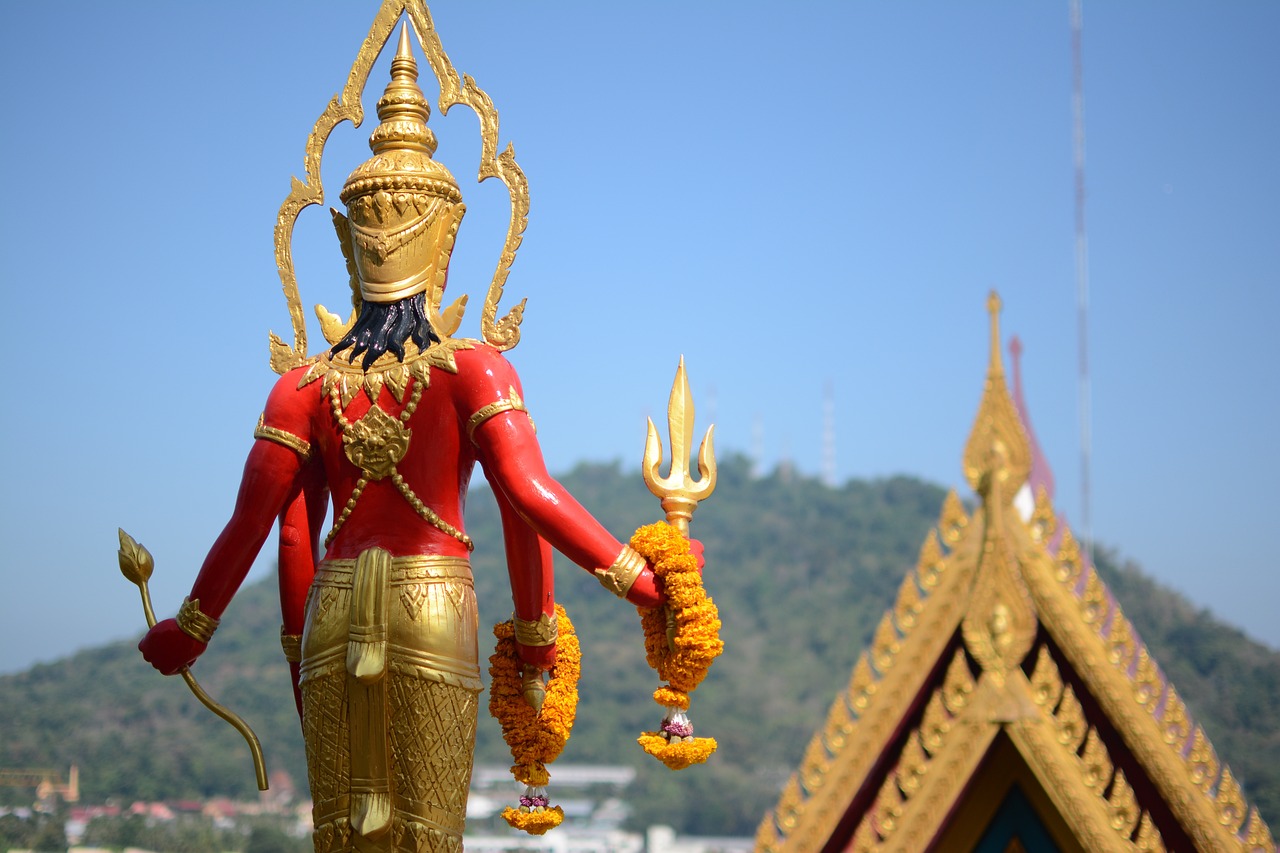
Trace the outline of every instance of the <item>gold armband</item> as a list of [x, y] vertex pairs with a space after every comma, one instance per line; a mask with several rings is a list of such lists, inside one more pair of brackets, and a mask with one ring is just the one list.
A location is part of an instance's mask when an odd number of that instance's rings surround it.
[[287, 431], [265, 425], [265, 415], [261, 415], [254, 431], [254, 438], [269, 440], [289, 448], [298, 453], [304, 460], [309, 458], [311, 450], [309, 442]]
[[528, 414], [526, 407], [522, 399], [512, 386], [508, 390], [508, 399], [494, 402], [483, 407], [472, 415], [468, 421], [467, 430], [469, 439], [474, 442], [474, 434], [477, 428], [489, 419], [499, 414], [509, 411], [518, 411]]
[[604, 587], [623, 599], [646, 566], [646, 559], [628, 545], [624, 545], [618, 557], [611, 566], [605, 569], [596, 569], [594, 573]]
[[536, 620], [524, 620], [513, 614], [514, 632], [516, 642], [526, 646], [546, 646], [556, 642], [558, 625], [556, 617], [544, 613]]
[[201, 611], [199, 599], [192, 600], [185, 597], [176, 617], [177, 626], [188, 636], [204, 644], [208, 644], [219, 624], [219, 620], [209, 616]]
[[300, 663], [302, 658], [301, 649], [302, 634], [287, 634], [285, 629], [282, 625], [280, 635], [280, 641], [286, 661], [290, 663]]

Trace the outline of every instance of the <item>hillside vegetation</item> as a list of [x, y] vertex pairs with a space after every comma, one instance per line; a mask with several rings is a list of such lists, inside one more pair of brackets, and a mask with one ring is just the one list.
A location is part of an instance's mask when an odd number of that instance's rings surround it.
[[[558, 596], [573, 617], [585, 648], [579, 718], [562, 762], [631, 764], [640, 772], [629, 794], [636, 826], [658, 821], [695, 834], [751, 834], [823, 718], [935, 520], [945, 492], [936, 486], [900, 477], [828, 488], [808, 478], [750, 478], [745, 459], [723, 460], [717, 494], [695, 514], [693, 530], [707, 547], [706, 583], [721, 610], [726, 651], [694, 698], [693, 715], [700, 734], [717, 737], [721, 749], [707, 765], [674, 774], [640, 752], [634, 737], [659, 722], [661, 712], [648, 696], [658, 683], [644, 662], [641, 630], [634, 609], [605, 592], [590, 575], [563, 561], [557, 568]], [[79, 767], [85, 801], [192, 798], [219, 795], [253, 798], [255, 790], [248, 752], [238, 735], [197, 703], [178, 679], [162, 679], [142, 661], [131, 643], [117, 643], [0, 679], [0, 767]], [[1104, 553], [1098, 568], [1252, 800], [1274, 827], [1280, 819], [1280, 653], [1267, 649]], [[196, 672], [211, 694], [246, 717], [263, 741], [270, 770], [286, 769], [303, 789], [306, 776], [300, 732], [278, 640], [279, 618], [273, 578], [241, 590]], [[582, 465], [561, 480], [619, 539], [662, 514], [636, 475], [613, 465]], [[477, 544], [473, 562], [483, 625], [507, 618], [511, 610], [496, 509], [486, 491], [477, 488], [468, 507], [468, 529]], [[496, 721], [481, 718], [478, 762], [509, 762]], [[487, 656], [493, 638], [481, 636], [481, 654]]]

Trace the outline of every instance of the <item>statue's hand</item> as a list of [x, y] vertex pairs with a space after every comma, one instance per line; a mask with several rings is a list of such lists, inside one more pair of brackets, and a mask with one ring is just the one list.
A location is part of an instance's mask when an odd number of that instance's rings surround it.
[[542, 671], [548, 671], [554, 667], [556, 660], [556, 647], [555, 643], [537, 646], [531, 646], [516, 642], [517, 655], [526, 668], [532, 667]]
[[191, 665], [206, 649], [207, 645], [190, 637], [179, 628], [175, 619], [166, 619], [158, 623], [148, 631], [139, 643], [138, 647], [144, 658], [156, 669], [165, 675], [176, 675], [183, 667]]
[[535, 714], [540, 714], [546, 691], [545, 673], [554, 667], [556, 660], [556, 646], [554, 642], [545, 645], [533, 646], [526, 645], [516, 641], [517, 655], [522, 664], [522, 694], [525, 700], [534, 710]]
[[705, 565], [704, 545], [699, 539], [690, 538], [689, 541], [691, 551], [697, 562], [697, 564], [700, 574]]

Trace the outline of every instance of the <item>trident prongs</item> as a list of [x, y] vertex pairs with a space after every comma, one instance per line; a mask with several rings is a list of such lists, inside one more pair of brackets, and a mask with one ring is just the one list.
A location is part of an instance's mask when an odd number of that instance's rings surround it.
[[664, 478], [658, 473], [663, 460], [662, 444], [652, 419], [648, 420], [648, 431], [642, 466], [643, 479], [651, 492], [660, 499], [667, 521], [687, 537], [692, 514], [698, 503], [711, 495], [716, 485], [716, 468], [713, 444], [714, 425], [710, 426], [699, 448], [698, 459], [699, 480], [691, 479], [689, 468], [689, 454], [694, 432], [694, 406], [683, 360], [681, 356], [669, 399], [668, 412], [668, 426], [672, 458], [669, 475]]

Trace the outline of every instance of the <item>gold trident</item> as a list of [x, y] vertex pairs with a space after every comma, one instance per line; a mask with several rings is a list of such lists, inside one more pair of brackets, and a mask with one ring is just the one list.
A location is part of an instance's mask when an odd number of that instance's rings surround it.
[[714, 424], [708, 429], [698, 452], [699, 481], [691, 478], [688, 464], [694, 429], [694, 406], [683, 360], [681, 356], [668, 403], [668, 426], [672, 456], [669, 475], [663, 479], [658, 473], [663, 460], [662, 444], [652, 419], [648, 419], [648, 431], [642, 465], [642, 476], [650, 491], [659, 498], [668, 522], [685, 536], [689, 537], [689, 523], [698, 503], [711, 495], [716, 485], [716, 469], [713, 445]]

